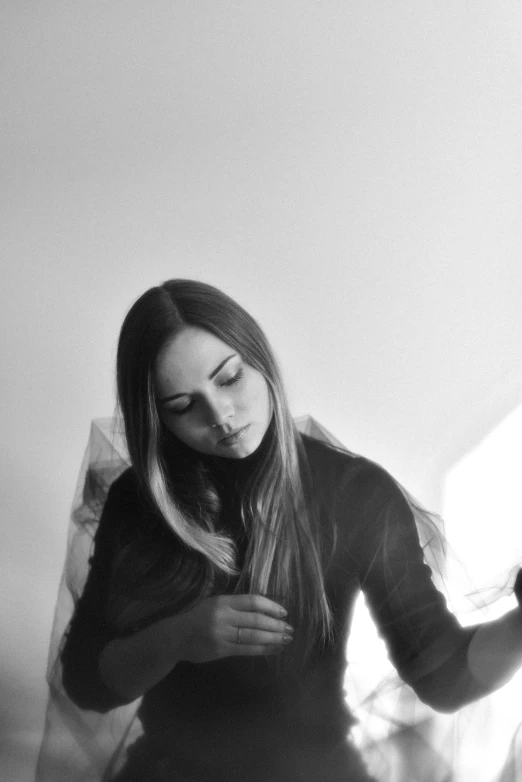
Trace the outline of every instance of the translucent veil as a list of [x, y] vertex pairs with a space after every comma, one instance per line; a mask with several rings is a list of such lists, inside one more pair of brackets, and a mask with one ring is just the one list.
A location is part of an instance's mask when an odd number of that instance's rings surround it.
[[87, 578], [93, 541], [110, 486], [129, 465], [123, 434], [118, 430], [115, 419], [107, 418], [93, 421], [76, 488], [68, 531], [66, 559], [59, 587], [52, 630], [47, 670], [49, 692], [44, 732], [36, 772], [37, 782], [65, 782], [73, 779], [78, 782], [96, 782], [110, 778], [114, 766], [125, 747], [139, 732], [139, 721], [136, 716], [139, 701], [104, 714], [81, 709], [70, 700], [63, 687], [60, 655], [66, 630]]
[[[359, 722], [353, 732], [355, 741], [375, 778], [381, 782], [511, 782], [522, 779], [522, 766], [517, 766], [522, 755], [518, 746], [517, 719], [511, 725], [510, 734], [503, 736], [505, 762], [487, 777], [474, 773], [473, 768], [483, 768], [488, 749], [485, 739], [492, 725], [488, 717], [488, 699], [467, 707], [456, 715], [438, 715], [419, 700], [410, 688], [401, 681], [382, 651], [382, 645], [375, 631], [369, 645], [363, 632], [371, 634], [362, 615], [359, 628], [355, 627], [348, 646], [349, 667], [345, 685], [349, 704]], [[59, 589], [51, 637], [47, 674], [49, 693], [44, 733], [36, 770], [36, 782], [104, 782], [112, 779], [123, 762], [126, 750], [142, 733], [138, 712], [140, 701], [101, 714], [79, 708], [69, 699], [62, 685], [60, 654], [66, 630], [88, 574], [92, 543], [111, 484], [129, 465], [123, 434], [113, 418], [94, 420], [76, 489], [68, 532], [67, 554]], [[449, 597], [445, 581], [448, 551], [440, 518], [427, 512], [398, 484], [413, 513], [426, 560], [431, 567], [436, 587]], [[483, 621], [485, 608], [496, 599], [511, 592], [515, 572], [507, 571], [502, 587], [477, 589], [462, 577], [458, 589], [467, 596], [461, 603], [449, 600], [463, 625]], [[298, 430], [350, 453], [339, 441], [309, 415], [294, 419]], [[375, 662], [368, 650], [373, 648], [381, 651]]]

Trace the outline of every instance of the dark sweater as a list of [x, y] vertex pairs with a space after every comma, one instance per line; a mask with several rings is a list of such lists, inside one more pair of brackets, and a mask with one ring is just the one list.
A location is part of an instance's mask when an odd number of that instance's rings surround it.
[[[205, 664], [178, 663], [166, 677], [143, 696], [139, 712], [145, 736], [137, 743], [119, 780], [171, 780], [175, 770], [183, 779], [231, 782], [246, 778], [263, 782], [359, 780], [367, 779], [354, 750], [345, 739], [354, 720], [345, 704], [343, 689], [346, 665], [346, 646], [355, 600], [360, 588], [399, 675], [414, 688], [420, 698], [438, 710], [453, 710], [477, 696], [477, 688], [467, 669], [466, 652], [475, 628], [462, 628], [433, 584], [429, 567], [425, 564], [412, 511], [394, 480], [380, 467], [367, 460], [337, 450], [301, 434], [312, 478], [313, 489], [326, 530], [332, 520], [338, 536], [333, 559], [326, 573], [326, 587], [337, 625], [336, 642], [314, 656], [299, 675], [280, 675], [273, 657], [231, 657]], [[101, 682], [97, 668], [101, 651], [109, 640], [122, 634], [105, 618], [106, 597], [114, 554], [129, 540], [138, 539], [141, 545], [157, 545], [159, 537], [168, 562], [186, 555], [172, 533], [161, 525], [142, 496], [133, 470], [127, 470], [112, 486], [98, 527], [88, 580], [75, 611], [62, 655], [64, 685], [71, 699], [82, 708], [105, 712], [123, 702]], [[238, 512], [241, 484], [260, 455], [241, 460], [207, 459], [223, 504], [222, 518], [241, 549], [245, 547]]]

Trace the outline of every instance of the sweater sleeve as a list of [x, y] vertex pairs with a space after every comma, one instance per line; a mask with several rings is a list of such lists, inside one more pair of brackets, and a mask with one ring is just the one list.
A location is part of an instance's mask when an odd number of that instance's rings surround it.
[[436, 588], [432, 580], [432, 573], [425, 561], [412, 509], [396, 483], [384, 470], [376, 465], [368, 465], [362, 476], [359, 515], [361, 526], [358, 537], [359, 582], [381, 637], [385, 640], [390, 658], [405, 682], [412, 686], [421, 699], [439, 711], [453, 711], [483, 694], [469, 671], [467, 663], [467, 650], [477, 626], [463, 628], [448, 608], [444, 597]]
[[101, 679], [98, 665], [101, 652], [107, 643], [120, 634], [105, 618], [105, 608], [118, 530], [129, 487], [133, 483], [130, 471], [126, 471], [111, 487], [94, 537], [92, 554], [89, 561], [89, 572], [83, 591], [77, 603], [66, 633], [61, 653], [62, 681], [65, 690], [73, 702], [81, 708], [104, 712], [128, 702], [107, 687]]

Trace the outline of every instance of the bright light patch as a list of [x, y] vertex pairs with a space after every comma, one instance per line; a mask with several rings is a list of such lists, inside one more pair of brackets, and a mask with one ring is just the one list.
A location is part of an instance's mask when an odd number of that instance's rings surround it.
[[[522, 506], [521, 497], [522, 475], [522, 405], [508, 416], [448, 472], [444, 486], [443, 515], [446, 521], [446, 535], [451, 546], [461, 561], [472, 583], [468, 583], [450, 557], [448, 564], [448, 586], [452, 594], [471, 593], [479, 606], [481, 590], [486, 601], [498, 590], [505, 586], [510, 569], [522, 560]], [[518, 674], [504, 688], [462, 711], [456, 726], [465, 726], [459, 733], [459, 764], [455, 771], [455, 782], [490, 782], [495, 779], [507, 756], [514, 732], [521, 722], [522, 676]], [[500, 599], [490, 606], [484, 606], [477, 612], [457, 611], [462, 624], [473, 624], [501, 615], [517, 604], [511, 595]], [[463, 608], [463, 602], [455, 601], [454, 608]]]
[[[451, 551], [447, 562], [446, 583], [451, 605], [463, 625], [484, 622], [501, 615], [517, 604], [509, 590], [508, 575], [517, 562], [522, 562], [522, 409], [521, 405], [448, 471], [444, 485], [442, 514], [445, 521], [445, 532]], [[499, 774], [506, 761], [515, 731], [522, 722], [522, 671], [500, 690], [452, 715], [435, 714], [418, 701], [414, 704], [414, 724], [417, 733], [425, 717], [429, 717], [429, 745], [440, 757], [440, 772], [445, 760], [450, 765], [452, 782], [499, 782]], [[348, 701], [362, 721], [353, 731], [354, 738], [372, 764], [371, 741], [377, 742], [377, 755], [384, 752], [390, 764], [384, 774], [376, 773], [376, 778], [392, 782], [401, 782], [401, 775], [412, 762], [397, 746], [393, 738], [393, 718], [408, 717], [394, 691], [372, 700], [372, 691], [394, 670], [388, 660], [384, 646], [361, 598], [358, 599], [348, 649], [349, 666], [345, 684]], [[504, 588], [507, 595], [499, 598]]]
[[482, 588], [503, 586], [499, 581], [509, 567], [522, 558], [522, 405], [508, 416], [448, 472], [444, 486], [443, 515], [446, 521], [446, 535], [451, 545], [465, 566], [472, 581]]

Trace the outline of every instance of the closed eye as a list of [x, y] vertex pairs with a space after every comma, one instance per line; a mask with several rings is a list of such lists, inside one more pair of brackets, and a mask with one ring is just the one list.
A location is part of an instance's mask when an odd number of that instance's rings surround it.
[[191, 401], [185, 408], [181, 409], [170, 409], [166, 412], [176, 415], [182, 415], [186, 413], [193, 407], [195, 401]]
[[222, 386], [230, 386], [236, 383], [243, 377], [244, 373], [244, 372], [241, 368], [236, 374], [236, 375], [220, 384]]
[[[234, 385], [240, 381], [244, 374], [243, 369], [240, 369], [234, 376], [218, 385], [228, 387]], [[182, 415], [190, 411], [194, 405], [194, 399], [189, 404], [182, 409], [168, 409], [167, 412], [176, 415]]]

